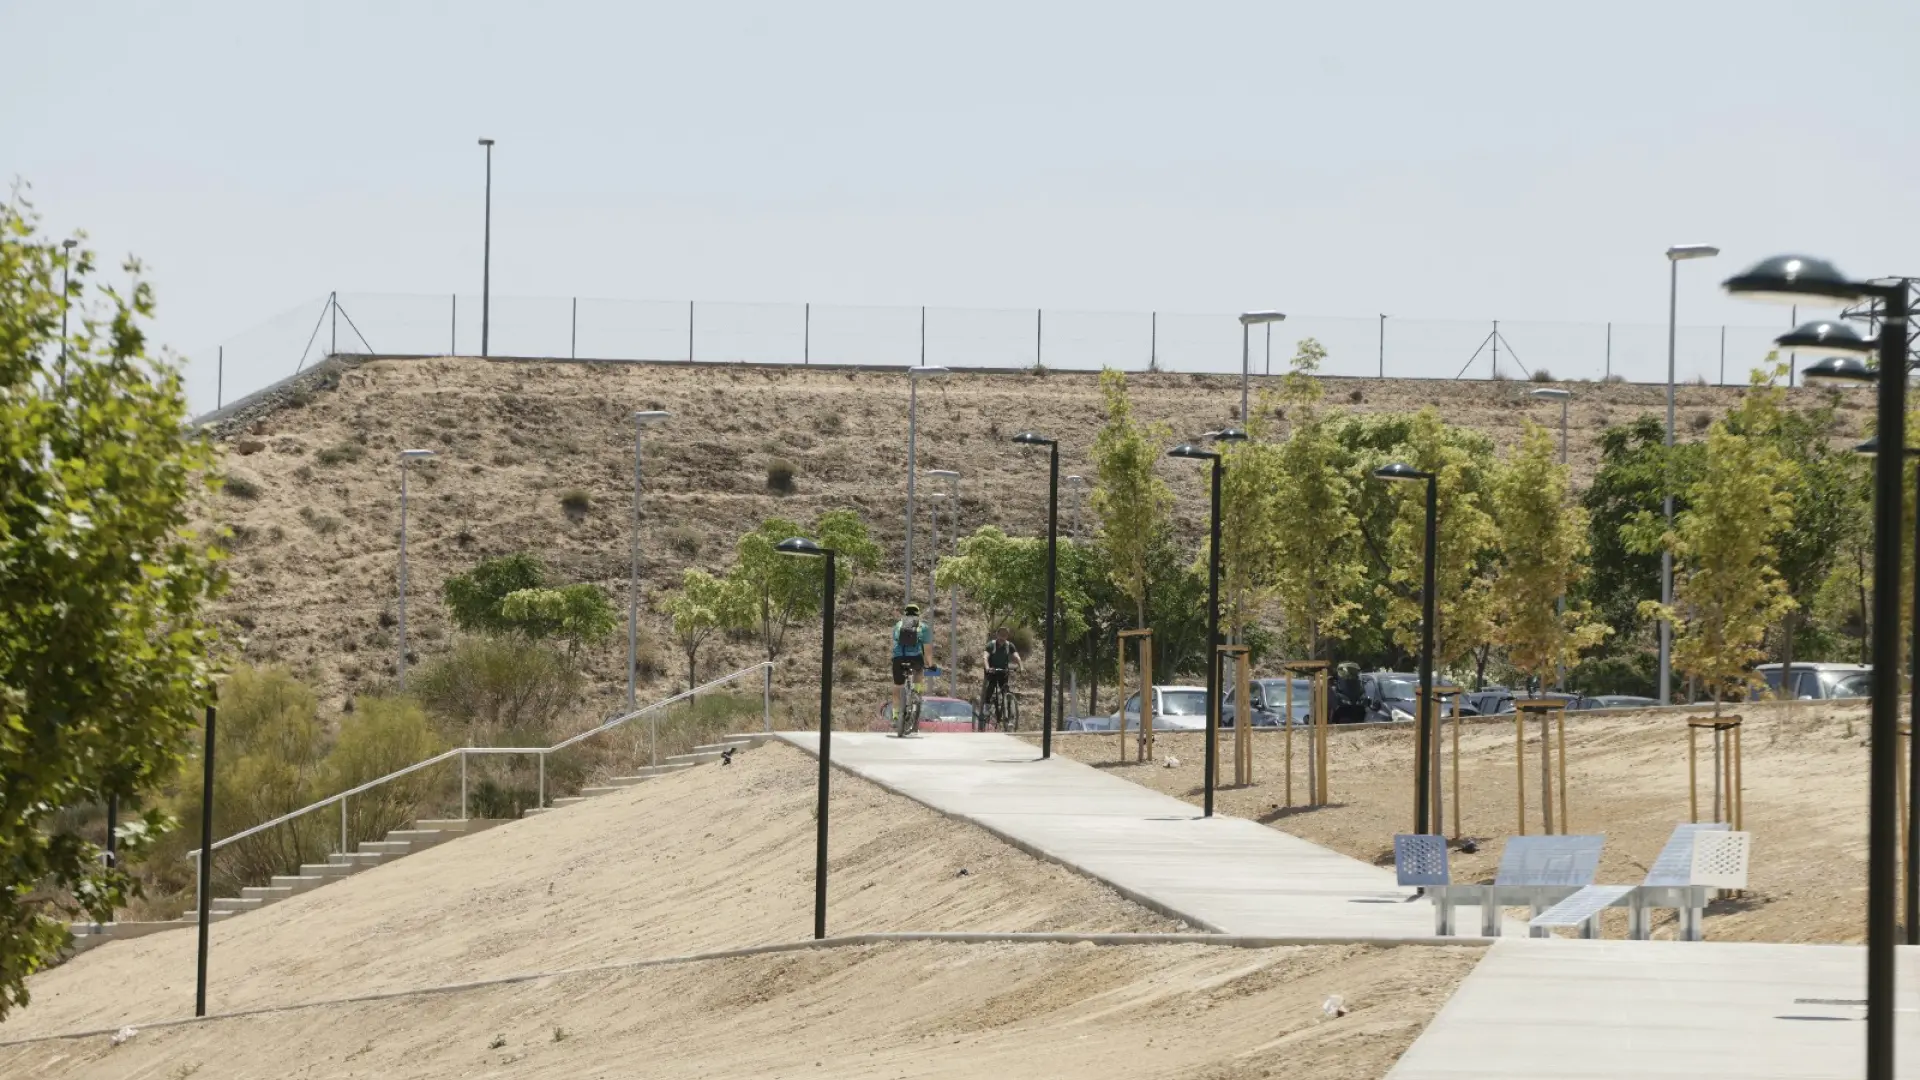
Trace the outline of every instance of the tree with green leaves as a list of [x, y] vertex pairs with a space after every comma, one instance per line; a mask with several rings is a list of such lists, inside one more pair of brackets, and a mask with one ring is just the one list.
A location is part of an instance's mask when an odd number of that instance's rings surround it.
[[1267, 432], [1265, 421], [1257, 417], [1248, 423], [1246, 441], [1221, 443], [1215, 447], [1222, 455], [1221, 544], [1221, 575], [1224, 629], [1237, 641], [1245, 633], [1265, 596], [1274, 587], [1278, 548], [1291, 516], [1276, 499], [1282, 476], [1282, 446], [1263, 440]]
[[503, 606], [508, 595], [525, 590], [544, 588], [547, 583], [546, 567], [539, 559], [529, 553], [517, 553], [481, 561], [465, 573], [450, 577], [442, 584], [442, 598], [455, 627], [465, 631], [498, 634], [510, 633], [518, 629], [504, 613]]
[[[1491, 565], [1499, 539], [1487, 507], [1485, 466], [1493, 457], [1490, 444], [1449, 427], [1431, 406], [1412, 417], [1403, 449], [1408, 465], [1437, 475], [1437, 523], [1435, 660], [1441, 666], [1457, 663], [1491, 638], [1493, 611]], [[1420, 647], [1426, 511], [1425, 484], [1393, 484], [1396, 507], [1388, 543], [1388, 581], [1382, 588], [1386, 604], [1386, 625], [1401, 647], [1412, 652]]]
[[715, 632], [743, 621], [737, 613], [743, 605], [726, 579], [716, 577], [699, 568], [688, 568], [683, 572], [680, 589], [670, 597], [665, 606], [671, 621], [673, 635], [688, 664], [688, 689], [698, 685], [696, 664], [698, 651]]
[[788, 630], [798, 621], [819, 613], [824, 585], [824, 560], [800, 558], [779, 554], [775, 545], [790, 537], [807, 537], [837, 552], [837, 580], [840, 593], [848, 592], [859, 572], [877, 568], [881, 553], [858, 514], [847, 510], [823, 511], [810, 532], [788, 518], [768, 518], [736, 543], [736, 565], [728, 575], [729, 587], [737, 591], [738, 602], [731, 606], [737, 628], [757, 631], [769, 661], [775, 660], [782, 651]]
[[619, 627], [620, 617], [604, 591], [593, 583], [579, 583], [557, 588], [536, 587], [517, 590], [506, 595], [501, 602], [500, 614], [505, 627], [534, 641], [559, 640], [566, 642], [568, 657], [575, 657], [582, 645], [602, 642]]
[[1509, 662], [1536, 685], [1544, 685], [1556, 668], [1574, 663], [1580, 653], [1600, 643], [1610, 631], [1606, 625], [1592, 621], [1584, 605], [1562, 603], [1583, 574], [1587, 525], [1583, 508], [1568, 505], [1569, 472], [1559, 461], [1553, 437], [1544, 427], [1526, 420], [1520, 445], [1495, 474], [1491, 500], [1500, 529], [1514, 541], [1500, 546], [1493, 595], [1495, 640], [1506, 647]]
[[1740, 407], [1710, 428], [1699, 473], [1687, 487], [1688, 509], [1678, 514], [1670, 531], [1656, 515], [1644, 511], [1633, 522], [1629, 539], [1636, 551], [1671, 550], [1675, 565], [1674, 603], [1670, 606], [1649, 600], [1641, 605], [1643, 617], [1669, 620], [1674, 624], [1673, 663], [1676, 669], [1699, 679], [1713, 694], [1717, 716], [1722, 698], [1739, 694], [1754, 679], [1753, 666], [1763, 658], [1766, 633], [1796, 605], [1779, 572], [1777, 539], [1793, 525], [1795, 469], [1775, 440], [1784, 393], [1758, 372]]
[[1149, 557], [1155, 541], [1165, 533], [1173, 494], [1155, 470], [1169, 437], [1166, 426], [1144, 423], [1135, 417], [1123, 373], [1106, 368], [1099, 378], [1107, 419], [1095, 438], [1091, 453], [1098, 478], [1090, 499], [1100, 538], [1110, 553], [1114, 584], [1135, 607], [1136, 627], [1147, 627], [1150, 588]]
[[1271, 554], [1275, 591], [1289, 631], [1310, 658], [1325, 659], [1323, 642], [1346, 638], [1351, 621], [1361, 608], [1355, 597], [1366, 577], [1360, 530], [1354, 507], [1357, 475], [1352, 454], [1341, 445], [1322, 406], [1323, 388], [1314, 373], [1326, 352], [1311, 338], [1301, 341], [1290, 372], [1283, 378], [1279, 398], [1290, 427], [1287, 439], [1279, 446], [1272, 491], [1276, 519]]
[[[0, 1015], [28, 1001], [27, 976], [51, 963], [70, 940], [65, 921], [78, 910], [103, 923], [138, 890], [124, 866], [105, 866], [98, 844], [59, 824], [61, 809], [120, 800], [119, 851], [134, 857], [171, 823], [157, 808], [134, 811], [182, 762], [203, 707], [213, 694], [215, 636], [206, 607], [224, 586], [219, 550], [190, 524], [197, 506], [216, 483], [217, 458], [206, 435], [190, 427], [179, 373], [171, 364], [148, 357], [145, 328], [155, 301], [136, 261], [125, 264], [126, 288], [97, 287], [93, 254], [41, 235], [35, 211], [18, 191], [0, 209], [0, 867]], [[62, 347], [62, 303], [69, 304], [78, 324]], [[72, 278], [63, 296], [62, 269]]]
[[[1035, 626], [1044, 620], [1045, 602], [1046, 540], [1040, 537], [1009, 537], [996, 526], [987, 525], [960, 540], [957, 555], [941, 558], [936, 571], [936, 586], [955, 589], [971, 603], [990, 627], [1008, 624]], [[1079, 560], [1072, 546], [1059, 547], [1060, 572], [1056, 573], [1057, 609], [1057, 636], [1062, 647], [1077, 641], [1086, 630], [1084, 610], [1088, 600], [1075, 567]]]

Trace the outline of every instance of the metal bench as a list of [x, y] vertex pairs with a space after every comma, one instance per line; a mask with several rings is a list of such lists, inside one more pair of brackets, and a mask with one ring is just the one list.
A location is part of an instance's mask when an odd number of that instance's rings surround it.
[[1657, 907], [1675, 907], [1679, 916], [1681, 941], [1703, 940], [1704, 908], [1715, 889], [1745, 887], [1750, 834], [1729, 832], [1723, 822], [1678, 825], [1640, 886], [1589, 885], [1530, 919], [1529, 930], [1531, 937], [1550, 937], [1554, 928], [1578, 928], [1581, 938], [1599, 938], [1599, 918], [1607, 907], [1625, 906], [1629, 913], [1629, 936], [1637, 941], [1650, 939], [1650, 910]]
[[1480, 906], [1482, 936], [1500, 936], [1502, 908], [1508, 904], [1528, 906], [1535, 916], [1591, 884], [1605, 838], [1601, 836], [1542, 836], [1509, 838], [1493, 884], [1452, 884], [1443, 836], [1401, 835], [1395, 837], [1396, 877], [1399, 885], [1422, 887], [1435, 905], [1436, 935], [1449, 936], [1456, 932], [1455, 908], [1464, 904]]

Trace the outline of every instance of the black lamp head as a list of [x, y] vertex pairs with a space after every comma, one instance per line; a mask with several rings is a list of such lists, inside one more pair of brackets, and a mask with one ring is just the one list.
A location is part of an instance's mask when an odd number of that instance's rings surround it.
[[1056, 446], [1055, 440], [1031, 431], [1026, 431], [1013, 436], [1012, 441], [1019, 444], [1038, 446]]
[[812, 539], [804, 537], [792, 537], [775, 544], [775, 550], [782, 554], [809, 557], [820, 557], [829, 553], [828, 549], [823, 548]]
[[1181, 443], [1168, 451], [1168, 457], [1205, 460], [1216, 460], [1221, 456], [1217, 453], [1203, 448], [1192, 443]]
[[1217, 431], [1207, 433], [1207, 437], [1216, 442], [1226, 442], [1235, 443], [1247, 441], [1249, 435], [1241, 428], [1227, 428]]
[[1856, 355], [1823, 359], [1803, 369], [1800, 376], [1808, 385], [1857, 385], [1876, 381], [1879, 374]]
[[1372, 474], [1375, 479], [1387, 481], [1422, 481], [1432, 479], [1435, 474], [1419, 470], [1403, 463], [1393, 463], [1375, 469]]
[[1802, 304], [1821, 299], [1843, 303], [1856, 301], [1868, 292], [1860, 284], [1849, 280], [1830, 262], [1808, 256], [1782, 255], [1766, 259], [1724, 282], [1723, 286], [1730, 295], [1778, 303]]
[[1873, 353], [1877, 348], [1879, 342], [1862, 338], [1850, 324], [1839, 321], [1816, 321], [1806, 323], [1774, 340], [1782, 348], [1824, 356], [1858, 356]]

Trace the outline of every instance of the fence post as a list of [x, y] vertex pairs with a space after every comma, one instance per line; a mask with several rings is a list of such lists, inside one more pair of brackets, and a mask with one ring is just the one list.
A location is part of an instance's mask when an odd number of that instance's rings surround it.
[[1611, 373], [1611, 322], [1609, 321], [1606, 325], [1605, 369], [1604, 374], [1605, 378], [1610, 379]]
[[769, 663], [763, 667], [763, 731], [771, 733], [771, 695], [772, 665]]
[[1149, 371], [1157, 371], [1157, 311], [1150, 313], [1150, 354]]
[[218, 348], [216, 383], [216, 411], [222, 407], [223, 401], [224, 346]]
[[803, 365], [810, 364], [810, 301], [804, 304], [803, 325]]
[[450, 340], [449, 355], [457, 355], [457, 293], [450, 295]]
[[570, 359], [577, 359], [577, 323], [578, 301], [577, 296], [572, 298], [570, 326]]
[[688, 361], [691, 365], [695, 360], [694, 344], [694, 330], [695, 322], [694, 301], [690, 300], [688, 318]]
[[539, 768], [537, 797], [540, 808], [545, 808], [545, 769], [546, 754], [543, 750], [538, 756]]
[[657, 768], [659, 764], [657, 750], [657, 725], [658, 719], [657, 710], [649, 716], [650, 744], [650, 767]]
[[920, 308], [920, 343], [919, 364], [924, 367], [926, 363], [926, 308], [924, 304]]
[[468, 756], [463, 746], [460, 753], [462, 811], [461, 816], [462, 821], [469, 820], [468, 801]]
[[348, 828], [347, 797], [343, 795], [340, 802], [341, 812], [340, 853], [345, 854], [349, 852], [348, 841]]
[[1036, 367], [1043, 367], [1043, 310], [1036, 308]]
[[337, 342], [337, 330], [339, 309], [337, 303], [337, 292], [332, 292], [329, 297], [330, 317], [330, 335], [329, 356], [338, 355]]

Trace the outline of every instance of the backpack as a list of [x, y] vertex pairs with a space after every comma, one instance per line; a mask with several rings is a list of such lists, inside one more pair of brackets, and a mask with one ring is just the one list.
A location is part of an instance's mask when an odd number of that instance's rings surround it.
[[905, 655], [921, 652], [920, 629], [921, 621], [917, 618], [907, 618], [898, 622], [894, 630], [894, 646]]

